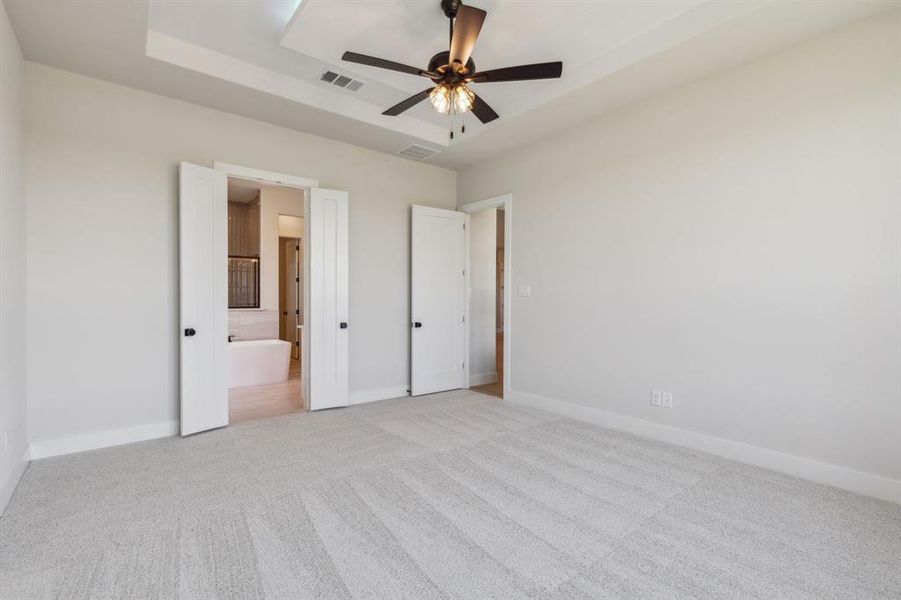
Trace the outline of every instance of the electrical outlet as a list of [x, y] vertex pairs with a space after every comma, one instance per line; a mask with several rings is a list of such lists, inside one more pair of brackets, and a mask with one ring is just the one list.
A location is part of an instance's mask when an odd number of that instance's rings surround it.
[[531, 286], [527, 285], [522, 285], [518, 287], [518, 297], [531, 297]]
[[673, 393], [659, 390], [651, 390], [651, 405], [656, 407], [669, 408], [673, 408]]
[[661, 406], [665, 408], [673, 408], [673, 396], [672, 392], [663, 392], [661, 400]]

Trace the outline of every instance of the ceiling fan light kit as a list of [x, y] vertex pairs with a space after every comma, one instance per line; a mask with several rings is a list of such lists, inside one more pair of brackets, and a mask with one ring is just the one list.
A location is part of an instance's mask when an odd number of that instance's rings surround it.
[[457, 84], [455, 87], [445, 83], [439, 83], [429, 94], [430, 101], [434, 109], [441, 114], [462, 114], [472, 109], [474, 102], [474, 93], [464, 84]]
[[[435, 85], [404, 100], [382, 113], [388, 116], [397, 116], [428, 98], [433, 108], [440, 114], [459, 115], [471, 111], [484, 125], [500, 117], [489, 105], [470, 89], [469, 84], [547, 79], [559, 78], [562, 73], [562, 62], [558, 61], [497, 69], [481, 72], [477, 71], [471, 55], [486, 15], [486, 11], [463, 4], [458, 0], [440, 0], [441, 9], [449, 20], [450, 30], [450, 49], [434, 55], [429, 62], [426, 70], [383, 59], [351, 52], [344, 52], [341, 60], [395, 71], [431, 79]], [[454, 137], [451, 125], [450, 138]], [[461, 130], [465, 133], [465, 124]]]

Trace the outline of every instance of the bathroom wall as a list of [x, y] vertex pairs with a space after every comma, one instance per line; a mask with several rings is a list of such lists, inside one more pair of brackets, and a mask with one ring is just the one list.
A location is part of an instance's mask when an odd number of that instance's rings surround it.
[[276, 311], [276, 338], [278, 329], [279, 287], [279, 217], [284, 215], [303, 218], [304, 214], [304, 191], [298, 189], [270, 186], [262, 188], [260, 197], [261, 209], [260, 223], [261, 231], [260, 251], [261, 257], [261, 298], [260, 307]]
[[237, 202], [229, 201], [228, 206], [228, 252], [230, 256], [260, 256], [260, 204], [258, 199], [250, 202]]
[[301, 237], [303, 229], [304, 190], [265, 185], [261, 190], [258, 200], [248, 203], [229, 203], [229, 255], [260, 255], [260, 301], [258, 309], [233, 309], [229, 311], [229, 334], [237, 340], [279, 339], [279, 265], [280, 257], [278, 241], [280, 236]]
[[278, 217], [278, 234], [280, 237], [291, 238], [303, 238], [304, 234], [304, 219], [301, 217], [280, 214]]
[[271, 339], [277, 339], [279, 335], [279, 317], [278, 310], [268, 309], [235, 309], [229, 311], [229, 335], [238, 340]]

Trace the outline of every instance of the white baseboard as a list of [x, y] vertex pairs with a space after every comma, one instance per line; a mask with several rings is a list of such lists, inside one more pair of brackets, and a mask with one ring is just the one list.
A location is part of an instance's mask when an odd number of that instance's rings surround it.
[[492, 372], [490, 373], [478, 374], [474, 374], [470, 375], [469, 385], [474, 386], [495, 383], [498, 381], [498, 372]]
[[853, 492], [901, 504], [901, 481], [839, 466], [709, 435], [571, 403], [517, 391], [511, 389], [504, 399], [515, 403], [525, 405], [610, 428], [616, 429], [720, 456], [725, 458], [766, 468], [790, 475]]
[[176, 435], [179, 430], [179, 422], [175, 420], [160, 423], [108, 430], [64, 438], [32, 442], [30, 446], [30, 454], [32, 460], [115, 446]]
[[14, 467], [7, 480], [0, 487], [0, 517], [4, 512], [18, 484], [30, 461], [29, 448], [27, 445], [18, 462]]
[[[179, 421], [174, 421], [102, 431], [64, 438], [32, 442], [29, 448], [31, 460], [35, 460], [103, 448], [177, 435], [179, 431]], [[350, 393], [349, 404], [351, 405], [399, 397], [409, 395], [406, 386], [394, 387], [356, 392]]]
[[349, 400], [349, 405], [353, 405], [406, 396], [410, 395], [406, 386], [397, 386], [393, 387], [379, 389], [358, 391], [350, 393]]

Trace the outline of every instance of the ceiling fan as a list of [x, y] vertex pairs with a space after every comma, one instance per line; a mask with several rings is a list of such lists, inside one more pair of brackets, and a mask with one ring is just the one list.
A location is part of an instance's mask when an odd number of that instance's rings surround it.
[[[395, 117], [428, 98], [436, 111], [443, 114], [462, 114], [470, 110], [483, 123], [488, 123], [500, 117], [494, 110], [469, 88], [469, 84], [560, 78], [562, 71], [562, 62], [558, 61], [503, 68], [477, 72], [471, 55], [487, 12], [483, 10], [462, 4], [459, 0], [440, 0], [441, 9], [450, 21], [450, 49], [436, 54], [431, 58], [426, 69], [422, 69], [383, 59], [346, 51], [341, 58], [345, 61], [391, 70], [431, 79], [435, 85], [428, 88], [393, 106], [381, 114]], [[454, 136], [452, 129], [449, 137]]]

